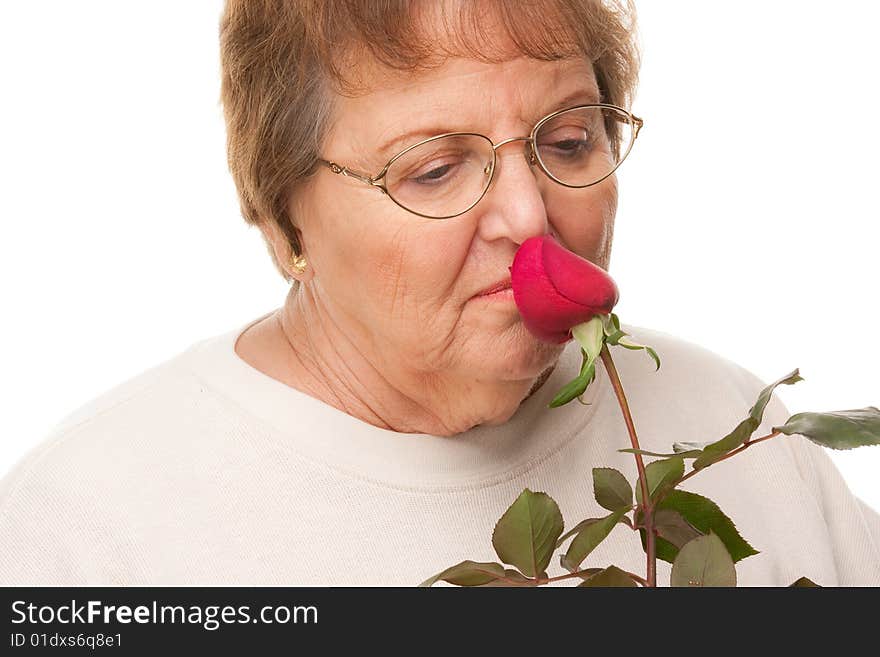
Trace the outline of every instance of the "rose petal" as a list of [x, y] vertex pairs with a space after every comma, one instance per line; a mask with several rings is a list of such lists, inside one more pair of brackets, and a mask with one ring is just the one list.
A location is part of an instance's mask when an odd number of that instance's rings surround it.
[[558, 292], [567, 299], [589, 308], [596, 314], [609, 314], [617, 302], [619, 295], [616, 284], [604, 269], [567, 249], [547, 234], [541, 242], [544, 272]]
[[570, 328], [592, 318], [595, 313], [593, 309], [573, 301], [560, 294], [545, 272], [545, 264], [543, 255], [543, 238], [536, 237], [525, 241], [517, 251], [511, 269], [511, 282], [515, 301], [527, 329], [541, 340], [560, 344], [571, 338]]

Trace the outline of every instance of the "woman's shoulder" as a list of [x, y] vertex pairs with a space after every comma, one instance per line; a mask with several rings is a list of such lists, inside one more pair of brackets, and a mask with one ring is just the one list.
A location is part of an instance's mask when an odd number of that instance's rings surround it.
[[169, 390], [188, 374], [187, 365], [193, 351], [200, 343], [196, 343], [188, 348], [156, 364], [113, 385], [65, 415], [50, 429], [50, 436], [57, 437], [75, 432], [78, 427], [99, 421], [103, 418], [110, 419], [115, 415], [122, 415], [135, 409], [139, 403], [160, 390]]
[[[235, 404], [216, 391], [202, 376], [207, 362], [222, 370], [217, 361], [230, 356], [233, 332], [195, 342], [184, 350], [122, 382], [68, 414], [23, 454], [0, 480], [0, 583], [84, 581], [82, 569], [96, 549], [109, 558], [125, 550], [118, 547], [132, 536], [162, 525], [171, 505], [179, 506], [197, 500], [206, 487], [216, 486], [218, 476], [231, 458], [229, 444], [256, 424], [239, 412]], [[116, 581], [102, 570], [102, 581]]]
[[68, 413], [48, 428], [41, 438], [26, 451], [0, 481], [0, 513], [4, 500], [13, 488], [42, 464], [53, 462], [70, 467], [95, 450], [112, 451], [113, 446], [130, 440], [131, 429], [167, 412], [175, 400], [179, 400], [181, 389], [186, 386], [188, 377], [186, 363], [194, 346], [165, 360], [115, 385]]
[[718, 395], [729, 399], [733, 393], [732, 402], [738, 402], [741, 395], [750, 400], [749, 405], [755, 402], [754, 396], [768, 384], [751, 370], [708, 345], [698, 343], [658, 329], [634, 325], [622, 324], [622, 328], [632, 342], [652, 347], [657, 353], [661, 362], [659, 370], [644, 350], [613, 349], [613, 356], [619, 370], [624, 371], [635, 381], [655, 393], [660, 386], [683, 398], [702, 397], [716, 388]]
[[101, 476], [101, 472], [133, 465], [132, 461], [171, 445], [181, 451], [187, 443], [180, 437], [183, 430], [198, 431], [198, 423], [216, 411], [206, 412], [206, 406], [218, 406], [199, 374], [199, 361], [218, 353], [218, 345], [232, 334], [225, 334], [199, 340], [183, 350], [111, 387], [67, 414], [46, 429], [41, 438], [29, 446], [8, 471], [0, 474], [0, 518], [10, 495], [24, 486], [55, 485], [62, 481]]

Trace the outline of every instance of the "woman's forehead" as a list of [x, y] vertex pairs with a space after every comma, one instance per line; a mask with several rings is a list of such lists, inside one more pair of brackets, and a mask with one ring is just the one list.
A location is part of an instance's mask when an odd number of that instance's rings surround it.
[[[501, 62], [488, 62], [462, 57], [451, 57], [429, 70], [419, 71], [400, 71], [388, 69], [371, 71], [366, 92], [361, 95], [376, 98], [393, 96], [404, 97], [421, 95], [436, 90], [462, 96], [472, 95], [481, 91], [496, 92], [507, 87], [520, 88], [524, 93], [533, 89], [538, 92], [571, 83], [597, 86], [592, 66], [583, 56], [553, 61], [544, 61], [517, 54]], [[474, 85], [494, 85], [490, 88], [481, 88]]]
[[425, 133], [438, 134], [445, 131], [487, 129], [489, 124], [510, 119], [529, 124], [556, 109], [565, 99], [572, 99], [571, 104], [601, 102], [600, 94], [592, 65], [583, 58], [553, 61], [543, 61], [520, 56], [505, 62], [489, 63], [463, 58], [451, 58], [439, 67], [418, 73], [393, 71], [377, 74], [368, 92], [354, 97], [338, 97], [335, 125], [340, 132], [373, 149], [383, 140], [405, 132], [419, 130]]

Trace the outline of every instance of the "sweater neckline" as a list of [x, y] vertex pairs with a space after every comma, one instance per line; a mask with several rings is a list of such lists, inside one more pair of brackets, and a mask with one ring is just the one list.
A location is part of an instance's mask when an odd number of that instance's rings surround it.
[[548, 409], [548, 404], [561, 387], [577, 375], [580, 365], [580, 352], [576, 342], [570, 341], [562, 352], [555, 368], [542, 386], [523, 402], [509, 421], [497, 426], [477, 426], [451, 437], [419, 433], [403, 433], [375, 426], [269, 376], [243, 360], [234, 349], [238, 336], [276, 310], [271, 311], [228, 332], [200, 341], [188, 351], [190, 370], [205, 384], [241, 409], [271, 428], [276, 445], [322, 465], [380, 485], [413, 490], [450, 490], [483, 487], [507, 480], [531, 469], [550, 456], [583, 431], [608, 393], [607, 376], [603, 366], [597, 366], [595, 379], [582, 398], [587, 405], [574, 402], [556, 409]]

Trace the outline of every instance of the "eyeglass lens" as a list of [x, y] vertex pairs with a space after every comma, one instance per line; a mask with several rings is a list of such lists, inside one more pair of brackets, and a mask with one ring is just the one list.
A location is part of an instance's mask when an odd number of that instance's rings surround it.
[[[493, 150], [491, 142], [486, 137], [469, 134], [436, 138], [405, 151], [389, 165], [384, 181], [389, 195], [402, 206], [421, 215], [443, 218], [464, 212], [477, 202], [487, 189], [492, 174]], [[537, 157], [550, 176], [563, 185], [582, 187], [596, 183], [609, 175], [627, 154], [634, 137], [633, 125], [628, 115], [610, 108], [590, 107], [569, 110], [543, 122], [536, 133]]]

